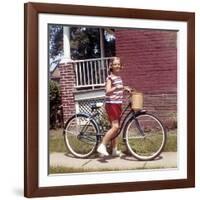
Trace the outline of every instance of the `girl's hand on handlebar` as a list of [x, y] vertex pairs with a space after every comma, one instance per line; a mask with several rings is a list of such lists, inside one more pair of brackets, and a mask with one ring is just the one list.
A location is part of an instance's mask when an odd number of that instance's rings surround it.
[[131, 92], [136, 92], [137, 90], [135, 88], [131, 88]]
[[131, 88], [128, 86], [124, 86], [124, 90], [130, 93], [132, 92], [132, 88]]

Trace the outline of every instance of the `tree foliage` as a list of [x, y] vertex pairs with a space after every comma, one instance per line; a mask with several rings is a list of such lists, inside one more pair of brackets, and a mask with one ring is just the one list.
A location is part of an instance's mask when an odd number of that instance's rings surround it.
[[99, 30], [98, 28], [94, 28], [76, 27], [71, 27], [71, 32], [70, 30], [71, 35], [70, 42], [71, 49], [71, 53], [72, 59], [81, 59], [96, 58], [100, 57], [100, 45]]
[[[70, 27], [70, 36], [71, 58], [75, 60], [80, 59], [98, 58], [101, 56], [100, 47], [100, 30], [99, 28], [83, 27]], [[63, 55], [63, 26], [61, 25], [50, 25], [49, 28], [49, 54], [50, 58], [54, 59], [56, 56]], [[115, 54], [115, 39], [114, 35], [110, 34], [106, 29], [103, 29], [104, 37], [104, 51], [106, 57], [114, 56]], [[111, 30], [114, 32], [114, 29]]]
[[63, 26], [61, 25], [49, 25], [49, 56], [52, 60], [53, 59], [57, 56], [59, 55], [63, 55]]
[[50, 128], [55, 128], [59, 126], [62, 126], [62, 115], [61, 100], [61, 96], [59, 87], [58, 83], [52, 80], [50, 80], [49, 83], [49, 93], [50, 115]]
[[109, 29], [113, 32], [111, 33], [110, 33], [106, 30], [104, 30], [104, 51], [105, 57], [110, 57], [115, 56], [116, 52], [115, 45], [115, 37], [114, 35], [115, 29]]

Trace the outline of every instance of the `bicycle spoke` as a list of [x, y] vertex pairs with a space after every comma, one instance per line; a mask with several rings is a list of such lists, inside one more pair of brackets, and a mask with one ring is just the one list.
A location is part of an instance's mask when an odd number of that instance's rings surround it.
[[154, 158], [160, 154], [165, 144], [166, 138], [166, 134], [164, 129], [160, 121], [152, 115], [148, 114], [143, 114], [138, 116], [136, 120], [133, 118], [129, 123], [126, 130], [126, 143], [128, 148], [132, 154], [134, 156], [138, 159], [143, 160], [149, 160]]
[[81, 158], [87, 157], [92, 154], [96, 147], [97, 143], [97, 128], [92, 120], [90, 120], [87, 116], [83, 115], [77, 115], [75, 116], [67, 122], [65, 129], [65, 138], [66, 144], [71, 153], [77, 157], [83, 157]]

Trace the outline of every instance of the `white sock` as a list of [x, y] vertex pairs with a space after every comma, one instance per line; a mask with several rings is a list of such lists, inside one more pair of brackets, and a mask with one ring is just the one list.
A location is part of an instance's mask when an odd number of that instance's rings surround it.
[[112, 148], [112, 151], [116, 152], [117, 151], [117, 147], [113, 147], [115, 148]]

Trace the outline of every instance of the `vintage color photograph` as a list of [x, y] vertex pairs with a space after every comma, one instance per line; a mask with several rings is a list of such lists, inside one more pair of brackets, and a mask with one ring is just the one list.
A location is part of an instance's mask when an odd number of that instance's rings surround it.
[[195, 103], [195, 13], [171, 11], [74, 5], [33, 3], [25, 3], [24, 40], [24, 116], [24, 193], [26, 197], [38, 197], [62, 195], [73, 195], [150, 190], [155, 189], [169, 189], [195, 186]]
[[53, 24], [49, 24], [48, 29], [49, 99], [49, 133], [48, 137], [49, 163], [49, 174], [94, 172], [134, 170], [153, 170], [177, 168], [177, 53], [177, 31], [168, 30], [146, 29], [72, 26]]

